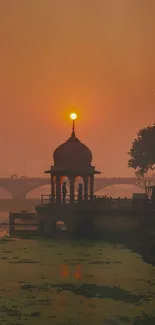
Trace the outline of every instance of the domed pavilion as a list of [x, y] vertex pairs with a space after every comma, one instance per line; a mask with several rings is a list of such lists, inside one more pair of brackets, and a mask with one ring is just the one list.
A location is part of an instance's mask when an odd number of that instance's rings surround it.
[[75, 195], [75, 182], [77, 178], [83, 179], [83, 193], [82, 200], [93, 200], [94, 188], [94, 174], [99, 174], [101, 172], [95, 171], [95, 167], [91, 165], [92, 161], [92, 153], [90, 149], [78, 139], [75, 133], [75, 122], [73, 118], [73, 122], [71, 135], [67, 141], [58, 146], [55, 150], [53, 154], [53, 158], [54, 164], [49, 170], [44, 172], [50, 174], [51, 180], [51, 192], [50, 199], [51, 203], [55, 202], [60, 203], [62, 202], [62, 190], [61, 192], [63, 182], [66, 177], [69, 181], [69, 193], [70, 193], [69, 197], [67, 196], [69, 202], [72, 203], [76, 200]]

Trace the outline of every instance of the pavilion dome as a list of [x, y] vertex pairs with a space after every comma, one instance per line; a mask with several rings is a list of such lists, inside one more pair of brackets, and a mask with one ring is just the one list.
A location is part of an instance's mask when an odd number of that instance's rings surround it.
[[76, 137], [74, 132], [73, 131], [71, 136], [67, 141], [56, 148], [53, 154], [54, 164], [55, 167], [87, 167], [91, 165], [92, 158], [92, 154], [90, 150], [87, 146], [80, 142], [80, 140]]

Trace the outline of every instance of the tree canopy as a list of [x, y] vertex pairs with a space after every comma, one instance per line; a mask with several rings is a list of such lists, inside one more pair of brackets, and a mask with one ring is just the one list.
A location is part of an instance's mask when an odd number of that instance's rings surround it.
[[135, 169], [135, 173], [138, 178], [143, 177], [145, 173], [146, 173], [150, 170], [154, 170], [155, 168], [155, 124], [152, 126], [150, 126], [142, 129], [138, 131], [137, 136], [137, 138], [133, 141], [132, 146], [129, 152], [128, 153], [130, 157], [128, 161], [128, 167]]

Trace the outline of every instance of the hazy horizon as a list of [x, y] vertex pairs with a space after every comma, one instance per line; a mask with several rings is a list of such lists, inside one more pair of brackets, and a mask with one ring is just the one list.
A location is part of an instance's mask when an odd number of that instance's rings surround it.
[[24, 161], [27, 161], [26, 176], [44, 176], [44, 172], [53, 162], [52, 154], [54, 149], [69, 137], [71, 130], [71, 123], [69, 119], [69, 113], [76, 111], [78, 115], [76, 126], [76, 132], [81, 141], [91, 148], [93, 155], [93, 164], [106, 176], [134, 176], [134, 171], [127, 168], [128, 152], [138, 130], [155, 122], [155, 60], [155, 0], [149, 0], [106, 0], [54, 0], [30, 0], [24, 1], [16, 0], [12, 1], [0, 0], [0, 7], [0, 106], [1, 110], [0, 129], [1, 135], [0, 140], [1, 152], [0, 177], [16, 173], [23, 176], [25, 169]]

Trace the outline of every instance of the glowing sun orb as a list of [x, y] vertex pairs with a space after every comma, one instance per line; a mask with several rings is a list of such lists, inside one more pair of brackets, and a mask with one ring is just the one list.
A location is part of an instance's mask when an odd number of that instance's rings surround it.
[[71, 119], [74, 120], [77, 118], [77, 114], [75, 113], [71, 113], [70, 116]]

